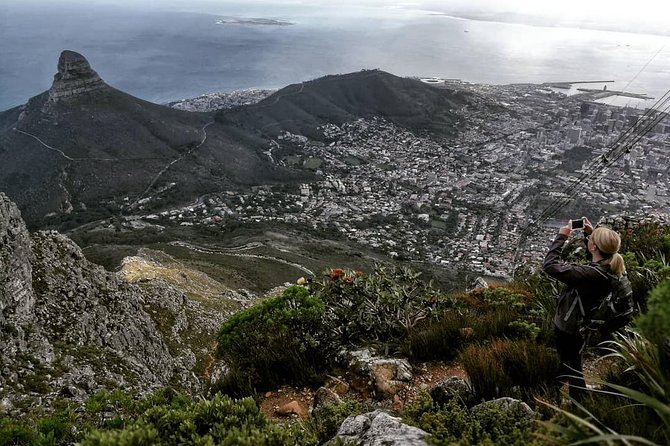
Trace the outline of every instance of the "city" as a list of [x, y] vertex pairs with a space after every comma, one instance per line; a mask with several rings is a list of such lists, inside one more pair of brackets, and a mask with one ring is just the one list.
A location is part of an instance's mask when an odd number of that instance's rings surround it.
[[[224, 225], [228, 222], [275, 222], [306, 224], [317, 230], [333, 228], [351, 240], [396, 258], [420, 261], [476, 272], [485, 276], [510, 277], [518, 261], [539, 261], [558, 224], [556, 220], [538, 221], [522, 244], [519, 236], [553, 200], [564, 199], [568, 189], [637, 122], [646, 110], [608, 105], [592, 101], [591, 92], [568, 96], [546, 85], [525, 84], [494, 86], [448, 80], [439, 82], [445, 86], [472, 93], [473, 100], [495, 105], [501, 112], [494, 114], [479, 112], [484, 106], [460, 109], [462, 126], [457, 137], [449, 140], [410, 132], [380, 118], [362, 119], [339, 126], [331, 124], [318, 128], [324, 137], [317, 141], [283, 131], [264, 153], [276, 164], [314, 171], [318, 180], [294, 187], [257, 186], [248, 193], [229, 191], [207, 195], [193, 205], [142, 216], [147, 222], [165, 220], [180, 224]], [[667, 153], [670, 143], [670, 121], [666, 117], [632, 147], [622, 160], [595, 178], [584, 178], [585, 184], [568, 207], [564, 220], [585, 215], [592, 219], [621, 214], [662, 214], [668, 202]], [[261, 99], [268, 93], [252, 90], [247, 101], [242, 93], [231, 93], [236, 100], [218, 99], [219, 103], [239, 104]], [[194, 104], [180, 100], [180, 108], [195, 110], [203, 104], [201, 98]]]

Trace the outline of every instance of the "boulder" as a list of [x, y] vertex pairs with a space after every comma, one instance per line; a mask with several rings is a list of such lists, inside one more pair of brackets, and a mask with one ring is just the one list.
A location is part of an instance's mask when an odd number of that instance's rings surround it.
[[368, 378], [378, 396], [385, 398], [391, 399], [413, 378], [412, 367], [406, 359], [386, 358], [380, 358], [374, 357], [372, 352], [368, 349], [349, 352], [349, 364], [352, 371]]
[[328, 376], [328, 380], [326, 382], [324, 386], [325, 387], [333, 391], [339, 395], [344, 395], [349, 392], [350, 386], [347, 382], [337, 377], [332, 376]]
[[35, 298], [32, 286], [32, 268], [31, 261], [32, 257], [30, 235], [16, 205], [4, 194], [0, 192], [0, 324], [11, 318], [12, 324], [27, 324], [32, 323]]
[[338, 438], [346, 443], [351, 442], [359, 446], [426, 446], [429, 444], [423, 439], [430, 434], [420, 429], [402, 423], [400, 418], [394, 417], [381, 410], [376, 411], [356, 416], [348, 417], [341, 425], [336, 436], [326, 444], [335, 444]]
[[430, 389], [430, 394], [434, 402], [441, 405], [446, 404], [455, 397], [459, 399], [464, 405], [468, 406], [474, 402], [475, 396], [474, 391], [468, 382], [462, 378], [456, 376], [452, 376], [443, 381], [439, 382]]
[[334, 405], [341, 404], [342, 400], [338, 394], [332, 390], [326, 387], [320, 387], [315, 393], [314, 397], [313, 406], [315, 408], [324, 405]]

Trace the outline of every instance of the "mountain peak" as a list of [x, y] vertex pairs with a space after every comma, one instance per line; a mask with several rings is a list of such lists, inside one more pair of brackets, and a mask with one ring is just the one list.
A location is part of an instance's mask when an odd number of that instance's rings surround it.
[[61, 53], [58, 64], [58, 71], [54, 76], [54, 80], [51, 88], [49, 91], [49, 99], [52, 101], [57, 101], [61, 99], [70, 97], [96, 90], [104, 86], [104, 82], [92, 68], [86, 58], [82, 55], [74, 51], [66, 50]]

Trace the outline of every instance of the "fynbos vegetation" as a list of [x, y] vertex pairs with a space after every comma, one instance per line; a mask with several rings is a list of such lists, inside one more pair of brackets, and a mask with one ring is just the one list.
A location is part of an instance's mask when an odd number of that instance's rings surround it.
[[[347, 416], [364, 413], [364, 407], [384, 406], [384, 401], [347, 399], [318, 404], [302, 423], [275, 424], [264, 415], [253, 397], [284, 385], [318, 387], [331, 375], [342, 375], [348, 366], [346, 353], [366, 346], [386, 357], [405, 357], [416, 365], [425, 360], [449, 361], [463, 366], [474, 394], [469, 398], [436, 399], [422, 392], [393, 409], [403, 422], [422, 429], [431, 444], [519, 444], [550, 445], [592, 443], [668, 444], [670, 440], [670, 282], [664, 280], [665, 228], [660, 226], [656, 237], [645, 237], [643, 244], [634, 230], [625, 238], [631, 276], [636, 274], [640, 301], [647, 308], [630, 327], [591, 351], [600, 373], [587, 375], [587, 381], [594, 387], [581, 402], [569, 400], [555, 379], [558, 362], [551, 335], [552, 298], [556, 290], [548, 278], [537, 274], [525, 274], [509, 285], [447, 295], [436, 289], [411, 270], [381, 266], [370, 272], [339, 269], [327, 270], [319, 280], [303, 282], [234, 315], [219, 329], [217, 354], [229, 368], [212, 399], [192, 399], [168, 389], [138, 400], [125, 393], [99, 393], [78, 408], [65, 402], [50, 409], [28, 411], [24, 418], [0, 418], [0, 445], [21, 444], [58, 445], [77, 443], [84, 445], [194, 445], [215, 444], [318, 445], [332, 439]], [[647, 297], [644, 289], [654, 289]]]

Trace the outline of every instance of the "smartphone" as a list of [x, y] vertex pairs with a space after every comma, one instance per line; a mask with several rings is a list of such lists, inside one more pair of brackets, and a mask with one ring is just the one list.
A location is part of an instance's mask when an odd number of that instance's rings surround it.
[[584, 219], [574, 219], [576, 220], [571, 220], [571, 223], [572, 229], [578, 229], [583, 228], [584, 223], [583, 220]]

